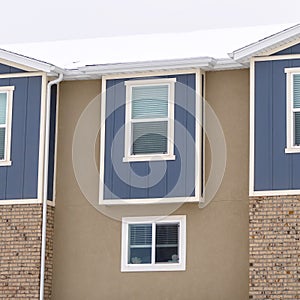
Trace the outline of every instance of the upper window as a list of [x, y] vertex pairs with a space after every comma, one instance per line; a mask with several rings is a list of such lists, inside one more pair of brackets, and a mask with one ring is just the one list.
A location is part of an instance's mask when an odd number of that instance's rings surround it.
[[123, 218], [122, 223], [122, 261], [121, 270], [126, 272], [127, 271], [168, 271], [185, 270], [185, 253], [186, 241], [185, 237], [186, 231], [186, 216], [169, 216], [167, 217], [133, 217]]
[[10, 156], [11, 134], [11, 127], [12, 109], [12, 105], [13, 93], [14, 87], [10, 86], [6, 87], [0, 87], [0, 165], [11, 165]]
[[126, 81], [126, 103], [125, 150], [124, 161], [137, 161], [160, 160], [166, 160], [175, 159], [173, 137], [174, 139], [174, 84], [177, 79], [171, 78], [166, 79], [142, 80]]

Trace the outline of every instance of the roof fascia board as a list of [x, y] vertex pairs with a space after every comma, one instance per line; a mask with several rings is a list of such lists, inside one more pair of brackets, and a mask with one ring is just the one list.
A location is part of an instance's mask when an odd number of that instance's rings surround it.
[[269, 37], [247, 46], [237, 50], [229, 54], [230, 57], [239, 62], [248, 60], [251, 57], [267, 51], [272, 49], [273, 48], [276, 53], [276, 45], [281, 46], [281, 44], [292, 39], [296, 39], [296, 38], [300, 37], [300, 25], [296, 25], [296, 26], [290, 28], [273, 35]]
[[0, 50], [0, 59], [3, 60], [17, 64], [21, 66], [29, 67], [29, 68], [37, 70], [48, 73], [56, 73], [63, 72], [63, 69], [61, 69], [51, 64], [21, 55], [8, 51], [1, 49]]
[[213, 65], [215, 61], [212, 57], [201, 57], [199, 58], [178, 59], [170, 60], [165, 60], [149, 61], [139, 62], [125, 63], [115, 64], [95, 65], [91, 66], [79, 67], [78, 69], [83, 72], [87, 72], [91, 74], [94, 72], [102, 72], [117, 73], [121, 72], [124, 73], [128, 72], [145, 71], [153, 70], [170, 69], [179, 69], [193, 67], [197, 67]]
[[176, 60], [159, 61], [141, 62], [130, 63], [114, 64], [98, 65], [82, 67], [72, 70], [66, 70], [64, 80], [76, 80], [99, 79], [103, 76], [125, 74], [131, 73], [156, 72], [173, 71], [171, 72], [181, 71], [189, 69], [196, 69], [200, 68], [206, 71], [230, 70], [235, 69], [248, 68], [248, 65], [243, 65], [229, 58], [221, 59], [218, 60], [208, 57], [196, 58]]

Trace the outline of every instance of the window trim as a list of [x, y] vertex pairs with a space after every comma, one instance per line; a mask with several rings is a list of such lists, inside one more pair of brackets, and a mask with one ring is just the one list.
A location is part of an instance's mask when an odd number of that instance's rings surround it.
[[[173, 216], [156, 216], [134, 217], [122, 217], [122, 234], [121, 257], [121, 272], [133, 272], [156, 271], [186, 271], [186, 215], [175, 215]], [[179, 262], [177, 263], [163, 263], [155, 264], [154, 262], [150, 264], [128, 264], [128, 243], [129, 233], [128, 229], [130, 224], [152, 224], [153, 227], [157, 224], [168, 223], [179, 223], [179, 235], [178, 244]], [[152, 252], [155, 251], [155, 244], [151, 244]], [[152, 241], [155, 241], [155, 235], [152, 236]]]
[[[176, 78], [159, 78], [157, 79], [133, 80], [128, 80], [124, 82], [126, 89], [126, 105], [125, 112], [126, 110], [125, 123], [125, 145], [123, 162], [146, 161], [174, 160], [175, 160], [174, 149], [174, 108], [175, 86]], [[132, 121], [131, 114], [132, 100], [131, 102], [132, 90], [133, 87], [142, 86], [155, 86], [158, 85], [168, 85], [168, 117], [166, 118], [168, 121], [168, 144], [167, 146], [168, 150], [166, 154], [143, 154], [133, 155], [130, 153], [131, 145], [131, 127]], [[147, 119], [147, 122], [158, 120], [160, 118], [154, 118], [152, 119]]]
[[14, 86], [1, 86], [0, 89], [0, 93], [6, 93], [7, 95], [6, 110], [6, 124], [1, 128], [6, 128], [5, 133], [5, 142], [4, 159], [0, 161], [0, 166], [9, 166], [12, 164], [11, 159], [11, 139], [12, 121], [12, 117], [13, 97], [13, 92], [15, 88]]

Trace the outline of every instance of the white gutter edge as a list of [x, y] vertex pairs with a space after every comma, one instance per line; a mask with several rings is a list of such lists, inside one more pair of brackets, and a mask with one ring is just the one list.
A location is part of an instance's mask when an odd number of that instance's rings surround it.
[[13, 62], [17, 64], [18, 64], [42, 71], [47, 73], [56, 71], [63, 74], [63, 70], [53, 65], [46, 62], [22, 55], [3, 49], [0, 48], [0, 55], [1, 59], [2, 59]]
[[154, 71], [159, 71], [163, 70], [168, 71], [173, 71], [187, 69], [191, 68], [196, 70], [196, 69], [200, 68], [206, 71], [228, 70], [246, 68], [248, 67], [237, 62], [230, 58], [216, 59], [209, 57], [201, 57], [199, 58], [178, 59], [170, 60], [149, 61], [143, 62], [122, 63], [116, 64], [93, 65], [91, 66], [80, 67], [77, 69], [70, 70], [65, 70], [65, 74], [64, 79], [67, 80], [94, 79], [98, 79], [103, 76], [108, 75], [144, 72]]
[[254, 55], [260, 52], [266, 51], [271, 47], [275, 48], [277, 44], [284, 43], [286, 40], [300, 36], [300, 25], [297, 25], [282, 31], [278, 33], [259, 41], [251, 44], [240, 49], [238, 49], [229, 54], [230, 57], [237, 61], [242, 61], [248, 59], [249, 57]]
[[44, 182], [43, 187], [43, 196], [42, 201], [43, 205], [42, 226], [42, 237], [41, 256], [40, 279], [40, 295], [39, 299], [42, 300], [44, 299], [44, 285], [45, 265], [46, 243], [47, 216], [47, 202], [48, 180], [48, 174], [49, 152], [50, 130], [50, 113], [51, 93], [51, 89], [52, 85], [59, 83], [63, 80], [63, 73], [60, 73], [58, 78], [52, 81], [47, 84], [46, 107], [46, 115], [45, 134], [44, 155], [45, 153], [44, 166], [44, 174], [43, 178]]

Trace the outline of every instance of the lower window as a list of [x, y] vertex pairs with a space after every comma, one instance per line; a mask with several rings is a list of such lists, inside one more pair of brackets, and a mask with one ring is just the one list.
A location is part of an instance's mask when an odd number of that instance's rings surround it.
[[134, 271], [168, 271], [185, 270], [186, 230], [186, 216], [168, 216], [166, 217], [128, 217], [122, 219], [122, 248], [121, 271], [125, 272]]

